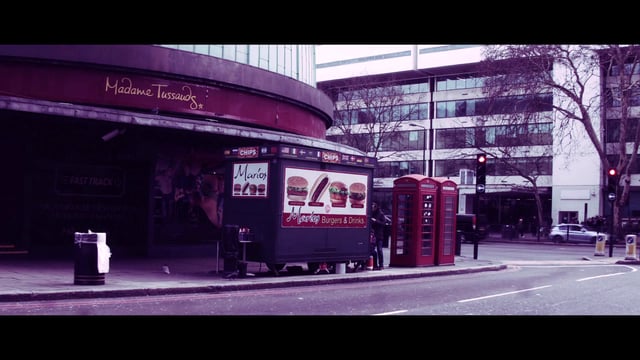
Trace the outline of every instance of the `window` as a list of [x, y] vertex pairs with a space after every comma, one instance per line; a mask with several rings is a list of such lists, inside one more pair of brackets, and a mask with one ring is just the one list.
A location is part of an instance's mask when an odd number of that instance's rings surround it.
[[492, 164], [491, 162], [488, 163], [489, 169], [494, 176], [506, 176], [519, 175], [516, 169], [532, 175], [552, 175], [552, 162], [553, 160], [551, 156], [548, 157], [513, 158], [508, 160], [509, 164], [505, 164], [504, 161], [497, 162]]
[[466, 169], [460, 169], [460, 184], [463, 185], [471, 185], [475, 183], [475, 172], [474, 170]]
[[[454, 159], [438, 160], [434, 161], [434, 176], [439, 177], [452, 177], [459, 176], [460, 172], [460, 169], [471, 169], [475, 167], [476, 158], [471, 159]], [[489, 170], [487, 174], [489, 176]]]
[[465, 148], [474, 147], [474, 128], [453, 128], [449, 129], [439, 129], [435, 131], [435, 149], [448, 149]]
[[537, 112], [552, 111], [552, 103], [553, 99], [551, 94], [539, 94], [532, 97], [515, 96], [493, 99], [474, 99], [445, 101], [436, 103], [436, 117], [440, 118], [470, 116], [500, 114], [508, 114], [526, 111], [531, 112]]
[[459, 75], [454, 75], [445, 77], [441, 77], [437, 78], [436, 83], [436, 91], [441, 91], [461, 89], [478, 88], [483, 86], [485, 81], [483, 77], [478, 77], [471, 74], [461, 74]]
[[[624, 74], [626, 75], [630, 75], [633, 71], [633, 74], [640, 74], [640, 64], [636, 63], [626, 63], [628, 64], [624, 64]], [[610, 74], [612, 76], [619, 76], [620, 74], [620, 70], [621, 66], [619, 65], [614, 65], [611, 67]]]
[[375, 170], [374, 171], [374, 177], [388, 177], [395, 178], [414, 173], [420, 173], [419, 167], [421, 166], [421, 160], [417, 160], [415, 161], [400, 161], [378, 162]]
[[[619, 88], [615, 87], [614, 88], [610, 88], [606, 90], [606, 105], [610, 107], [619, 107], [622, 105], [621, 100], [621, 96]], [[632, 89], [628, 99], [629, 103], [629, 106], [640, 106], [640, 88], [634, 87]]]

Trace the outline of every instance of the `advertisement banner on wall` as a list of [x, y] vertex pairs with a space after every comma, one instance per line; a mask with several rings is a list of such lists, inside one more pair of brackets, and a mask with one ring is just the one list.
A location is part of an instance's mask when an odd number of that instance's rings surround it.
[[267, 189], [267, 185], [269, 178], [269, 162], [259, 162], [255, 163], [233, 163], [232, 188], [233, 190], [232, 197], [245, 198], [265, 198], [268, 196]]
[[367, 175], [351, 173], [295, 168], [285, 168], [283, 202], [283, 210], [282, 227], [329, 227], [362, 228], [367, 227], [367, 219], [366, 198], [368, 191], [367, 185], [369, 180]]

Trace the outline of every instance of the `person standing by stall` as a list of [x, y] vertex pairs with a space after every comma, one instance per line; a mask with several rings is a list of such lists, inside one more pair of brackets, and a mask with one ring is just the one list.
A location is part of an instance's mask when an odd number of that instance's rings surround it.
[[519, 234], [519, 237], [524, 237], [525, 229], [524, 221], [522, 217], [518, 220], [516, 227]]
[[382, 270], [384, 267], [384, 261], [383, 248], [384, 234], [385, 218], [384, 214], [376, 202], [373, 202], [372, 205], [371, 222], [371, 227], [373, 234], [375, 238], [372, 248], [372, 254], [374, 261], [374, 270]]

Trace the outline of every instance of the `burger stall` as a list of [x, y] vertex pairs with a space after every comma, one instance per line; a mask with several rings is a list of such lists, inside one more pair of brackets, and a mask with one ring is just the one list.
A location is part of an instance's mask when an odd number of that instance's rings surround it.
[[370, 206], [373, 176], [376, 159], [367, 157], [308, 147], [276, 144], [272, 145], [230, 148], [224, 150], [225, 164], [224, 233], [227, 238], [238, 236], [242, 261], [264, 262], [271, 271], [280, 271], [289, 263], [307, 263], [309, 271], [315, 271], [324, 263], [329, 265], [365, 259], [369, 257]]

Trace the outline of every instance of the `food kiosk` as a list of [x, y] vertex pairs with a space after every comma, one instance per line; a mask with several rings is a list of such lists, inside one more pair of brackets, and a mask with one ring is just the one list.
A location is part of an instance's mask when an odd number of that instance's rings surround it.
[[391, 233], [390, 266], [408, 267], [454, 264], [455, 240], [455, 218], [457, 203], [457, 187], [454, 181], [446, 179], [432, 178], [417, 174], [411, 174], [395, 179], [392, 195], [393, 199], [392, 219], [393, 227]]
[[375, 158], [306, 147], [280, 144], [243, 147], [225, 149], [225, 190], [223, 210], [223, 223], [239, 227], [243, 235], [243, 251], [245, 260], [265, 263], [269, 269], [277, 272], [285, 267], [286, 263], [297, 262], [307, 262], [310, 271], [314, 271], [323, 263], [331, 264], [368, 259], [369, 254], [370, 206]]

